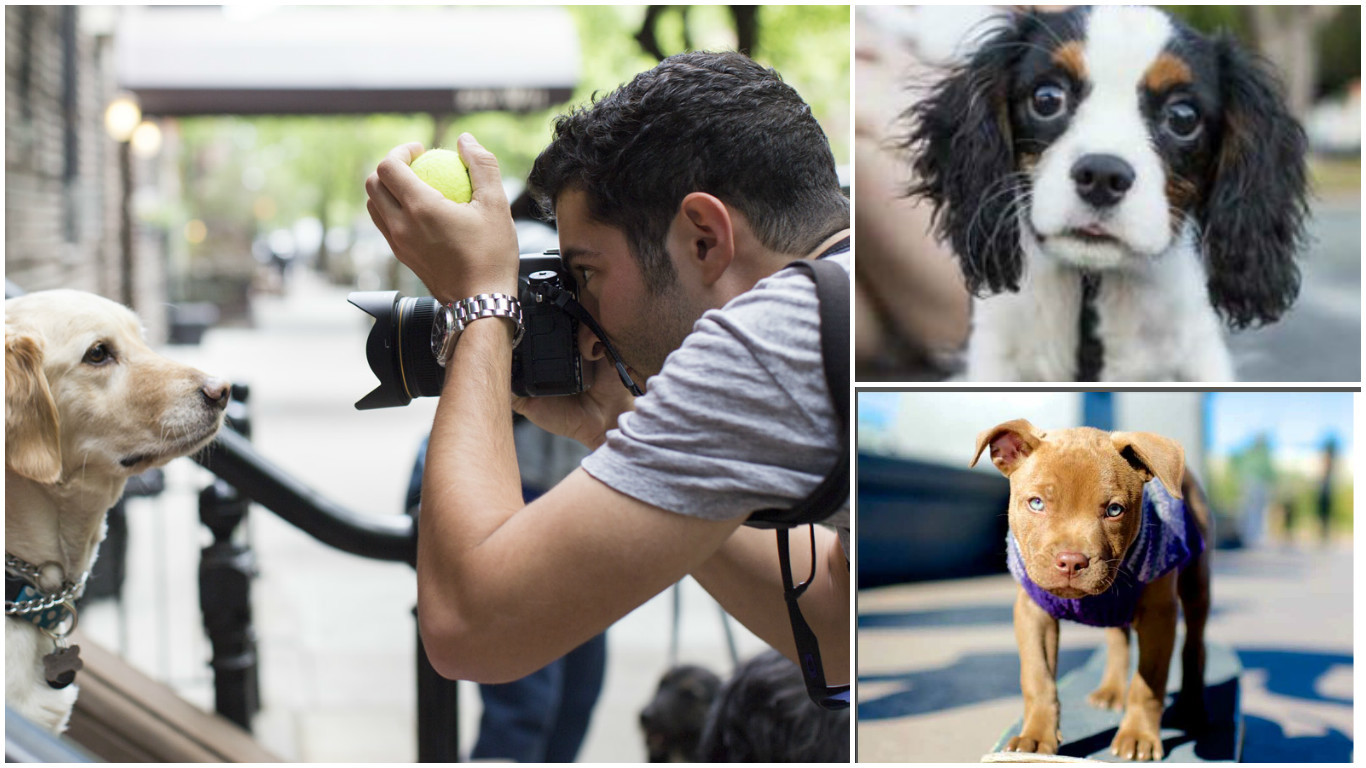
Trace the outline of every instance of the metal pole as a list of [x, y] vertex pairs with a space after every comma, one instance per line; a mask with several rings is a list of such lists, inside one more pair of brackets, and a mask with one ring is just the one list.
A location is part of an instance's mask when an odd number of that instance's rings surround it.
[[[217, 478], [200, 496], [200, 518], [213, 534], [214, 542], [202, 550], [199, 577], [200, 602], [204, 625], [213, 649], [212, 665], [215, 678], [215, 705], [218, 713], [250, 731], [252, 717], [260, 708], [258, 663], [250, 597], [250, 584], [256, 573], [255, 554], [248, 546], [234, 542], [234, 535], [246, 518], [251, 500], [227, 482]], [[228, 417], [231, 426], [244, 435], [250, 435], [250, 423], [245, 403], [248, 393], [246, 386], [234, 386]]]
[[458, 683], [441, 677], [430, 664], [419, 631], [417, 639], [417, 705], [418, 761], [425, 763], [459, 762], [458, 703]]

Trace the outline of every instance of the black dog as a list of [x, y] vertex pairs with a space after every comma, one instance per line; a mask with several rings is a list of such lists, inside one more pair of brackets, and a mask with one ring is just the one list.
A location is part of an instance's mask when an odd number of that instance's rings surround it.
[[697, 747], [711, 707], [721, 687], [720, 678], [706, 668], [690, 665], [681, 665], [669, 669], [661, 680], [654, 697], [641, 713], [640, 722], [645, 735], [649, 762], [697, 762]]
[[849, 710], [831, 711], [823, 709], [810, 700], [799, 669], [793, 662], [775, 651], [769, 651], [754, 657], [739, 667], [717, 698], [709, 714], [697, 753], [697, 760], [705, 762], [849, 762]]

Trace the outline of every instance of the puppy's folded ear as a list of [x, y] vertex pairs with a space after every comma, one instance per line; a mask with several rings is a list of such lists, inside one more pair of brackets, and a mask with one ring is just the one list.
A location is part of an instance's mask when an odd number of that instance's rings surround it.
[[61, 460], [58, 414], [43, 368], [43, 348], [41, 340], [36, 336], [6, 327], [5, 409], [6, 413], [6, 464], [20, 475], [45, 484], [55, 483], [60, 478]]
[[1039, 431], [1026, 419], [1015, 419], [998, 425], [979, 434], [975, 452], [969, 466], [975, 466], [984, 449], [989, 445], [993, 464], [1006, 476], [1012, 474], [1022, 460], [1030, 455], [1044, 438], [1046, 433]]
[[1012, 68], [1024, 49], [1023, 38], [1032, 15], [1011, 16], [1005, 26], [985, 41], [969, 62], [953, 70], [902, 116], [911, 129], [903, 145], [912, 153], [915, 179], [907, 194], [928, 199], [934, 204], [935, 233], [954, 248], [968, 287], [976, 295], [1018, 290], [1023, 264], [1017, 218], [1025, 196], [1024, 175], [1017, 172], [1009, 110], [1009, 88]]
[[1115, 432], [1111, 434], [1111, 442], [1119, 452], [1147, 481], [1156, 477], [1173, 497], [1182, 498], [1182, 485], [1185, 468], [1183, 447], [1176, 441], [1153, 433], [1141, 432]]
[[1234, 329], [1277, 320], [1297, 298], [1301, 275], [1295, 257], [1305, 240], [1307, 139], [1303, 130], [1287, 108], [1276, 79], [1265, 64], [1226, 37], [1216, 40], [1223, 108], [1223, 122], [1212, 184], [1198, 213], [1208, 270], [1208, 288], [1212, 304]]

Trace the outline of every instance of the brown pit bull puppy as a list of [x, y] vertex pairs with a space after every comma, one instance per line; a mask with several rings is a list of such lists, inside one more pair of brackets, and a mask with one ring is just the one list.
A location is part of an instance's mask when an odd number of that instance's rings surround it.
[[[1202, 492], [1185, 468], [1183, 447], [1171, 439], [1145, 432], [1105, 432], [1087, 427], [1043, 432], [1021, 418], [981, 432], [971, 466], [989, 445], [992, 462], [1010, 481], [1008, 556], [1011, 570], [1020, 585], [1013, 611], [1025, 708], [1022, 733], [1007, 744], [1010, 751], [1056, 754], [1060, 738], [1056, 682], [1059, 618], [1107, 628], [1108, 656], [1100, 687], [1088, 697], [1093, 706], [1125, 711], [1110, 751], [1126, 759], [1159, 760], [1163, 755], [1160, 728], [1171, 656], [1175, 642], [1179, 598], [1186, 622], [1181, 693], [1174, 707], [1184, 721], [1197, 725], [1204, 721], [1204, 630], [1209, 610], [1210, 556], [1204, 544], [1210, 533], [1210, 512]], [[1139, 646], [1138, 668], [1126, 690], [1130, 625], [1136, 629]]]

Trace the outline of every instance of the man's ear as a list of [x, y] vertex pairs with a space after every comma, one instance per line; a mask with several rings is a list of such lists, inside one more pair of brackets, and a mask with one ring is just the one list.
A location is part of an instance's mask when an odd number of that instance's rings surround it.
[[1173, 497], [1182, 498], [1182, 484], [1185, 466], [1183, 447], [1176, 441], [1153, 433], [1141, 432], [1116, 432], [1111, 434], [1112, 443], [1119, 452], [1144, 478], [1145, 482], [1156, 477]]
[[974, 454], [969, 466], [975, 466], [983, 450], [989, 445], [993, 464], [1006, 476], [1011, 475], [1024, 459], [1030, 455], [1042, 441], [1046, 434], [1038, 430], [1026, 419], [1015, 419], [998, 425], [979, 434]]
[[5, 393], [5, 422], [6, 464], [19, 475], [44, 484], [53, 484], [61, 477], [61, 453], [57, 409], [43, 370], [43, 346], [40, 337], [6, 327]]
[[670, 230], [669, 241], [678, 249], [676, 253], [687, 254], [679, 269], [692, 268], [698, 275], [703, 286], [711, 287], [725, 274], [735, 257], [734, 221], [729, 210], [723, 202], [714, 196], [703, 192], [693, 192], [683, 197]]

